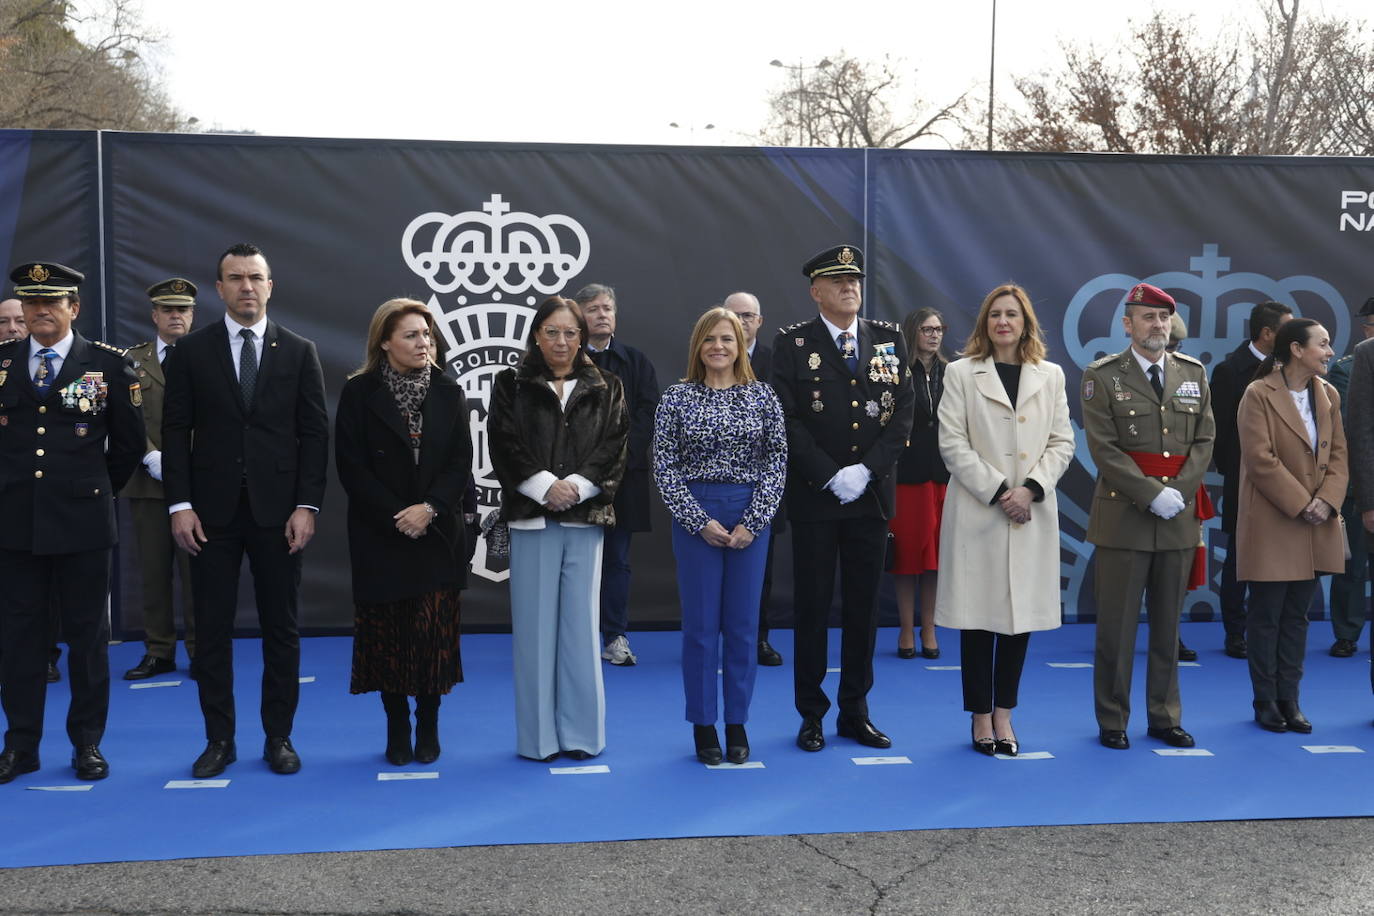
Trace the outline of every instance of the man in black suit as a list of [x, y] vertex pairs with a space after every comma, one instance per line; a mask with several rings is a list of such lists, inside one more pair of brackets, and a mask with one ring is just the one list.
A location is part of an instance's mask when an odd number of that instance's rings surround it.
[[[739, 318], [744, 333], [747, 352], [755, 375], [759, 380], [770, 381], [772, 372], [772, 350], [757, 339], [757, 334], [762, 325], [761, 304], [756, 296], [746, 291], [738, 291], [726, 296], [721, 306], [731, 311]], [[771, 595], [773, 552], [777, 536], [785, 531], [784, 513], [779, 512], [772, 525], [772, 536], [769, 540], [765, 563], [763, 589], [761, 593], [757, 650], [758, 664], [765, 666], [782, 666], [784, 658], [769, 642], [768, 607]]]
[[322, 372], [314, 344], [267, 319], [267, 305], [274, 286], [267, 260], [258, 247], [239, 243], [220, 256], [216, 289], [226, 308], [224, 319], [185, 336], [164, 365], [166, 384], [163, 419], [163, 479], [173, 537], [192, 557], [196, 656], [194, 662], [208, 745], [192, 767], [195, 778], [212, 777], [236, 760], [232, 643], [240, 567], [246, 551], [253, 575], [264, 662], [261, 717], [266, 737], [264, 756], [274, 773], [298, 772], [301, 762], [290, 740], [299, 689], [299, 648], [297, 604], [302, 552], [312, 538], [325, 487], [328, 452], [328, 423]]
[[1240, 467], [1240, 450], [1237, 425], [1237, 413], [1240, 400], [1261, 361], [1272, 352], [1275, 336], [1280, 325], [1292, 316], [1291, 308], [1278, 302], [1266, 301], [1253, 306], [1249, 322], [1250, 339], [1238, 347], [1213, 369], [1210, 386], [1216, 429], [1213, 456], [1214, 466], [1223, 477], [1223, 493], [1221, 505], [1222, 528], [1228, 535], [1228, 546], [1223, 564], [1220, 594], [1221, 615], [1225, 634], [1224, 652], [1233, 658], [1244, 659], [1248, 653], [1245, 635], [1245, 583], [1237, 581], [1235, 543]]
[[108, 714], [110, 680], [107, 649], [110, 633], [106, 604], [111, 578], [111, 548], [117, 542], [113, 497], [139, 465], [145, 438], [139, 380], [123, 350], [84, 338], [71, 327], [81, 308], [77, 289], [84, 277], [75, 270], [50, 262], [30, 262], [10, 273], [31, 336], [0, 343], [0, 479], [6, 483], [0, 506], [0, 582], [4, 582], [0, 694], [8, 724], [0, 757], [0, 784], [38, 769], [44, 713], [51, 614], [57, 607], [68, 648], [71, 700], [65, 726], [74, 749], [72, 765], [79, 779], [105, 779], [110, 769], [99, 749]]
[[866, 698], [871, 686], [879, 582], [883, 571], [887, 525], [895, 505], [895, 466], [911, 430], [913, 392], [903, 338], [896, 324], [860, 319], [863, 252], [854, 245], [842, 245], [816, 254], [803, 267], [819, 317], [781, 330], [774, 342], [772, 380], [784, 412], [788, 436], [787, 516], [791, 520], [794, 566], [794, 686], [796, 707], [803, 720], [796, 742], [805, 751], [820, 751], [825, 743], [821, 722], [831, 703], [821, 686], [826, 673], [828, 618], [838, 559], [840, 569], [842, 638], [837, 733], [871, 747], [888, 748], [892, 742], [870, 722]]
[[627, 639], [630, 574], [629, 552], [632, 533], [651, 531], [650, 506], [649, 453], [660, 390], [653, 365], [643, 353], [615, 338], [618, 305], [614, 288], [596, 283], [585, 286], [574, 297], [584, 313], [588, 328], [586, 350], [596, 367], [615, 374], [621, 381], [630, 421], [627, 468], [613, 502], [616, 523], [604, 533], [600, 603], [603, 659], [614, 665], [625, 666], [637, 664]]

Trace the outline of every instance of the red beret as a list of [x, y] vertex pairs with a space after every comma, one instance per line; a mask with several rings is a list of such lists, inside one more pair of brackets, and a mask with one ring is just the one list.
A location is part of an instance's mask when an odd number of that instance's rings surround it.
[[1139, 283], [1131, 289], [1126, 301], [1127, 305], [1143, 305], [1153, 307], [1167, 307], [1172, 315], [1176, 310], [1176, 303], [1173, 297], [1158, 287], [1145, 283]]

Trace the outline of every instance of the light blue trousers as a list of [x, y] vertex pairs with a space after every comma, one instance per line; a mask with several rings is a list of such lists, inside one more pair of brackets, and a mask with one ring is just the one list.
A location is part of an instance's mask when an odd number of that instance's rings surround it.
[[598, 624], [603, 531], [601, 527], [569, 527], [551, 523], [541, 530], [511, 529], [510, 585], [512, 621], [517, 754], [537, 760], [562, 751], [579, 750], [598, 755], [605, 746], [605, 709]]

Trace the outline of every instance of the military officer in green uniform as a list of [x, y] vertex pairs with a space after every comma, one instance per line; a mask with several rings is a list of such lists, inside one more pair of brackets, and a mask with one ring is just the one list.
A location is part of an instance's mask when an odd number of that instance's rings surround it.
[[[1355, 500], [1353, 480], [1341, 508], [1350, 547], [1350, 554], [1343, 572], [1332, 577], [1329, 607], [1334, 641], [1328, 653], [1335, 657], [1345, 658], [1355, 655], [1368, 612], [1368, 603], [1365, 596], [1368, 560], [1365, 532]], [[1350, 376], [1355, 357], [1352, 346], [1352, 352], [1334, 361], [1326, 378], [1339, 392], [1342, 418], [1346, 419]], [[1374, 337], [1374, 296], [1365, 301], [1358, 313], [1363, 340]]]
[[1095, 361], [1084, 370], [1081, 393], [1085, 434], [1098, 474], [1086, 540], [1095, 545], [1097, 620], [1094, 672], [1095, 710], [1103, 746], [1126, 749], [1134, 646], [1142, 597], [1146, 603], [1149, 631], [1146, 695], [1149, 735], [1175, 747], [1193, 747], [1194, 738], [1182, 728], [1177, 669], [1178, 630], [1182, 605], [1198, 542], [1197, 495], [1211, 456], [1214, 431], [1206, 373], [1200, 362], [1181, 353], [1166, 353], [1175, 300], [1161, 289], [1142, 282], [1127, 295], [1123, 325], [1132, 342], [1127, 350]]
[[841, 639], [837, 734], [870, 747], [888, 748], [891, 740], [870, 722], [866, 697], [872, 685], [878, 587], [882, 575], [887, 526], [895, 505], [895, 466], [910, 433], [914, 397], [902, 335], [895, 324], [859, 318], [862, 299], [863, 253], [857, 246], [840, 245], [815, 254], [802, 268], [819, 313], [814, 319], [782, 329], [774, 341], [771, 381], [784, 411], [788, 443], [787, 516], [793, 527], [795, 705], [803, 720], [796, 741], [804, 751], [820, 751], [825, 745], [821, 722], [831, 704], [822, 687], [827, 665], [827, 626], [837, 564], [840, 570]]
[[46, 690], [46, 665], [51, 607], [58, 607], [68, 652], [71, 696], [65, 727], [74, 750], [71, 762], [77, 778], [91, 780], [107, 777], [109, 767], [99, 748], [108, 715], [109, 688], [107, 599], [111, 575], [111, 547], [117, 542], [113, 494], [126, 483], [144, 453], [145, 435], [139, 380], [123, 350], [85, 338], [71, 327], [80, 310], [80, 272], [52, 262], [29, 262], [10, 273], [31, 336], [0, 344], [0, 480], [5, 484], [0, 506], [0, 579], [5, 588], [0, 635], [0, 696], [7, 722], [0, 758], [0, 784], [38, 769]]
[[180, 578], [187, 656], [194, 656], [194, 633], [192, 596], [188, 553], [177, 549], [171, 535], [162, 480], [161, 424], [165, 379], [161, 365], [192, 326], [197, 288], [190, 280], [174, 277], [148, 287], [152, 320], [157, 333], [153, 340], [132, 346], [128, 352], [138, 374], [142, 390], [147, 442], [141, 464], [120, 495], [130, 510], [136, 540], [145, 635], [145, 654], [138, 664], [124, 673], [125, 680], [142, 680], [175, 670], [177, 634], [173, 599], [173, 563]]

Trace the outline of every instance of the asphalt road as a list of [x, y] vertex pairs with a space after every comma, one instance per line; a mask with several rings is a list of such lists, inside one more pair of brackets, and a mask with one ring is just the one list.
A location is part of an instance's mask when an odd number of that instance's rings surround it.
[[[859, 914], [868, 913], [1009, 914], [1374, 914], [1374, 819], [1335, 819], [980, 829], [485, 847], [184, 860], [0, 870], [0, 914], [212, 914], [216, 916], [499, 914]], [[155, 812], [133, 813], [121, 829], [157, 829]]]

